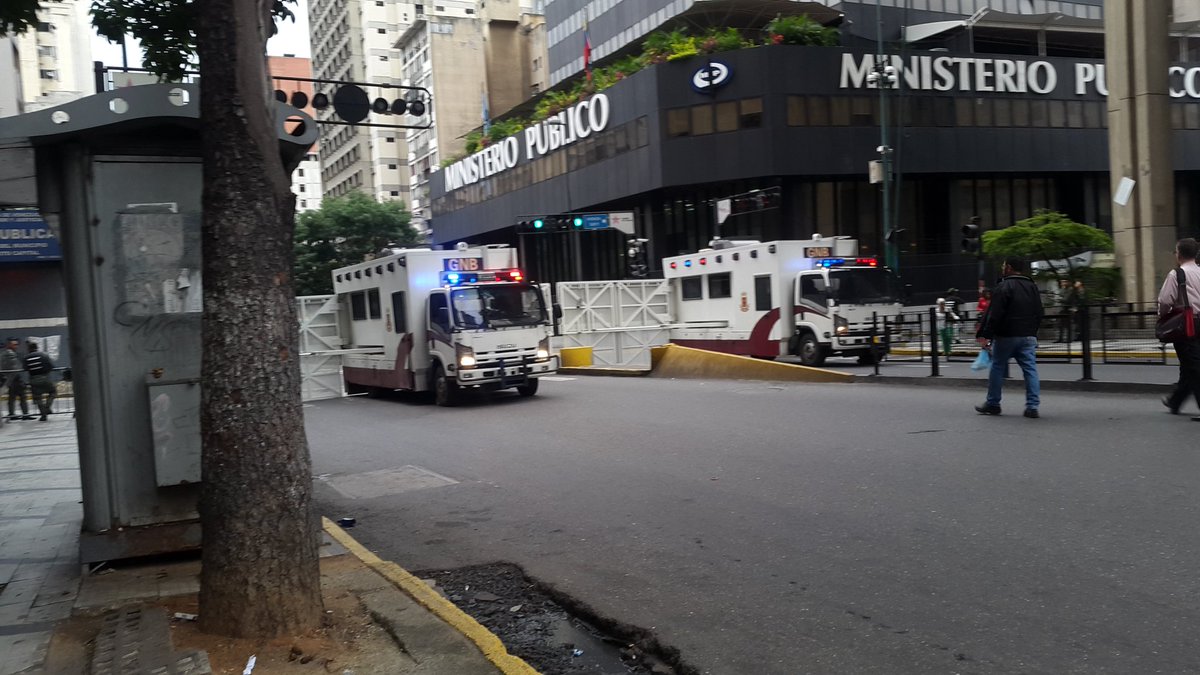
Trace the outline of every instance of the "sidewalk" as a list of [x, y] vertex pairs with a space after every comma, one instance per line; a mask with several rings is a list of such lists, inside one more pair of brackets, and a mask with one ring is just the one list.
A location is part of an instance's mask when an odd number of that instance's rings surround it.
[[53, 674], [183, 673], [242, 672], [250, 656], [256, 656], [255, 674], [353, 671], [357, 675], [537, 675], [526, 663], [508, 654], [498, 639], [438, 593], [437, 589], [365, 550], [345, 532], [326, 519], [321, 554], [322, 592], [330, 625], [303, 637], [262, 642], [219, 638], [199, 633], [195, 623], [174, 613], [197, 614], [200, 562], [194, 558], [96, 566], [91, 573], [77, 561], [82, 511], [74, 419], [54, 415], [49, 422], [18, 421], [0, 429], [0, 675]]

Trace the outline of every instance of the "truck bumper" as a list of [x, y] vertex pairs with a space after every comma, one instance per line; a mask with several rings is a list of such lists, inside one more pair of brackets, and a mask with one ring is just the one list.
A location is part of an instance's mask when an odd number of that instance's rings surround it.
[[521, 384], [529, 378], [534, 378], [555, 373], [559, 368], [558, 356], [552, 356], [547, 360], [492, 364], [466, 369], [460, 369], [456, 378], [459, 385], [464, 386], [495, 385], [506, 386], [516, 386]]
[[872, 337], [869, 335], [853, 335], [836, 338], [833, 342], [833, 349], [840, 351], [851, 351], [860, 350], [865, 351], [874, 346], [875, 349], [880, 350], [887, 351], [889, 346], [883, 335], [876, 335], [873, 342]]

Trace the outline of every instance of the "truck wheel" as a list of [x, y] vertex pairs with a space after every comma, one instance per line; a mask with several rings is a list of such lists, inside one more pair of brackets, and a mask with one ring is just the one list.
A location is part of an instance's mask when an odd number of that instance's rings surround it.
[[516, 389], [519, 395], [523, 397], [532, 397], [537, 393], [539, 386], [539, 379], [533, 378], [529, 378], [525, 384], [517, 386]]
[[824, 349], [820, 344], [812, 333], [807, 333], [800, 338], [797, 355], [799, 356], [802, 364], [807, 366], [818, 367], [824, 364], [826, 356]]
[[434, 400], [436, 405], [441, 406], [450, 407], [457, 404], [458, 394], [457, 384], [448, 380], [440, 363], [433, 370], [431, 387], [434, 393]]

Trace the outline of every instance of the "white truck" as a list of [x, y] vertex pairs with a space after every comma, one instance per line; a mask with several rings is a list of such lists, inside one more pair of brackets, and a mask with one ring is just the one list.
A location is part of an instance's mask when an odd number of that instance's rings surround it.
[[[804, 365], [819, 366], [831, 355], [857, 356], [860, 363], [871, 364], [886, 355], [888, 347], [882, 336], [885, 318], [893, 321], [901, 311], [900, 289], [894, 274], [871, 258], [859, 257], [857, 240], [844, 237], [825, 238], [817, 236], [812, 239], [768, 242], [714, 240], [709, 248], [696, 253], [663, 258], [664, 276], [671, 286], [674, 321], [669, 332], [671, 341], [681, 345], [763, 358], [794, 354]], [[873, 316], [878, 334], [872, 338]]]
[[513, 388], [522, 396], [532, 396], [538, 392], [539, 378], [558, 371], [558, 357], [551, 352], [552, 324], [542, 288], [526, 281], [517, 264], [517, 251], [504, 245], [473, 247], [461, 243], [455, 250], [395, 249], [388, 256], [333, 270], [334, 289], [343, 308], [341, 335], [349, 337], [342, 360], [342, 372], [348, 394], [381, 390], [432, 391], [437, 405], [454, 405], [465, 389], [494, 390]]

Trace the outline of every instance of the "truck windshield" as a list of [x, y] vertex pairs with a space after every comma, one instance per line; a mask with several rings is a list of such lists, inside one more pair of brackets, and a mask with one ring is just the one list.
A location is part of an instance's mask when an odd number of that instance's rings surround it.
[[878, 268], [831, 269], [830, 277], [831, 297], [840, 303], [854, 304], [877, 303], [892, 303], [899, 302], [898, 282], [890, 270]]
[[451, 296], [455, 324], [464, 328], [491, 328], [540, 324], [544, 322], [546, 315], [541, 293], [536, 287], [525, 284], [507, 284], [454, 289]]

